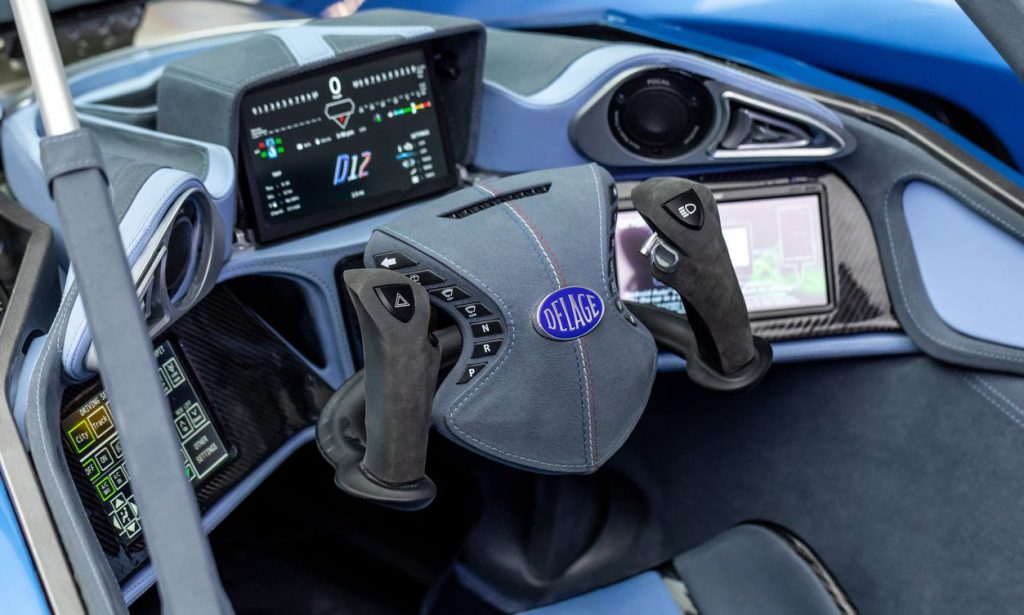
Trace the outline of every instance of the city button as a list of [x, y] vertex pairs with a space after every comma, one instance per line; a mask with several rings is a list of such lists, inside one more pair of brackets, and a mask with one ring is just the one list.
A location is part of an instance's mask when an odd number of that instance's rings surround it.
[[89, 426], [87, 421], [83, 420], [70, 430], [67, 433], [69, 439], [78, 454], [88, 449], [95, 441], [95, 438]]

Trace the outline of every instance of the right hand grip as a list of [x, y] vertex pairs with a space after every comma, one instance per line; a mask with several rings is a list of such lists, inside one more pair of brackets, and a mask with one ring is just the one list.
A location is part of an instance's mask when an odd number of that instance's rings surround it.
[[717, 204], [711, 190], [699, 183], [680, 178], [653, 178], [643, 182], [633, 189], [631, 196], [634, 206], [655, 233], [644, 249], [652, 258], [652, 269], [656, 278], [679, 293], [692, 330], [700, 360], [711, 371], [724, 377], [745, 379], [747, 372], [766, 370], [765, 347], [770, 361], [770, 347], [752, 335], [747, 307], [725, 243]]

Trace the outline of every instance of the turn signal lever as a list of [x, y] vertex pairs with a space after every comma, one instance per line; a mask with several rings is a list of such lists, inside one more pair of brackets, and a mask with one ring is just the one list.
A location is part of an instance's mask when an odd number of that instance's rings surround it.
[[435, 496], [436, 486], [425, 474], [426, 453], [431, 411], [441, 359], [436, 339], [429, 335], [430, 305], [427, 290], [400, 273], [383, 269], [357, 269], [344, 272], [344, 281], [356, 310], [361, 331], [366, 367], [347, 381], [329, 400], [317, 423], [317, 440], [321, 453], [335, 469], [335, 484], [349, 494], [395, 508], [413, 510], [427, 506]]
[[680, 178], [653, 178], [643, 182], [633, 189], [631, 199], [637, 210], [654, 232], [640, 252], [651, 257], [654, 277], [678, 292], [685, 308], [686, 318], [654, 307], [630, 303], [630, 309], [651, 331], [660, 345], [687, 358], [687, 373], [693, 381], [707, 388], [726, 391], [745, 389], [756, 384], [768, 370], [772, 357], [771, 346], [764, 340], [752, 335], [747, 308], [723, 237], [718, 208], [712, 191], [701, 184]]

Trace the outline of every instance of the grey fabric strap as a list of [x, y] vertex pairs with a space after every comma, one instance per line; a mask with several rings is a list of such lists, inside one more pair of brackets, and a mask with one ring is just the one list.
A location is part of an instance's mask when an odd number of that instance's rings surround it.
[[197, 613], [228, 613], [232, 610], [221, 585], [208, 542], [201, 528], [199, 510], [192, 487], [186, 479], [168, 405], [157, 377], [157, 367], [126, 261], [95, 139], [86, 129], [41, 141], [42, 161], [58, 211], [66, 245], [94, 337], [104, 382], [113, 402], [112, 407], [146, 534], [150, 555], [157, 573], [164, 612], [185, 615]]
[[956, 0], [962, 9], [983, 33], [1021, 80], [1024, 81], [1024, 38], [1021, 34], [1024, 23], [1024, 0]]

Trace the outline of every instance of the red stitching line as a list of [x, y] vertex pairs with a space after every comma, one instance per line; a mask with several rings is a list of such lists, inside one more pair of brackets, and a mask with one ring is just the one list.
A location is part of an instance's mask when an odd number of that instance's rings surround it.
[[[598, 462], [599, 452], [597, 436], [598, 430], [598, 418], [596, 390], [596, 381], [589, 376], [594, 374], [587, 344], [584, 338], [578, 338], [583, 351], [584, 367], [589, 380], [588, 393], [588, 412], [591, 424], [591, 435], [590, 433], [592, 463], [596, 466]], [[565, 277], [555, 253], [550, 247], [543, 235], [525, 212], [514, 203], [506, 203], [519, 214], [534, 233], [552, 262], [560, 287], [566, 287]]]
[[509, 201], [507, 204], [517, 212], [523, 219], [534, 233], [549, 257], [555, 269], [556, 277], [560, 287], [565, 287], [566, 285], [564, 273], [555, 253], [550, 247], [543, 235], [525, 212], [517, 205]]

